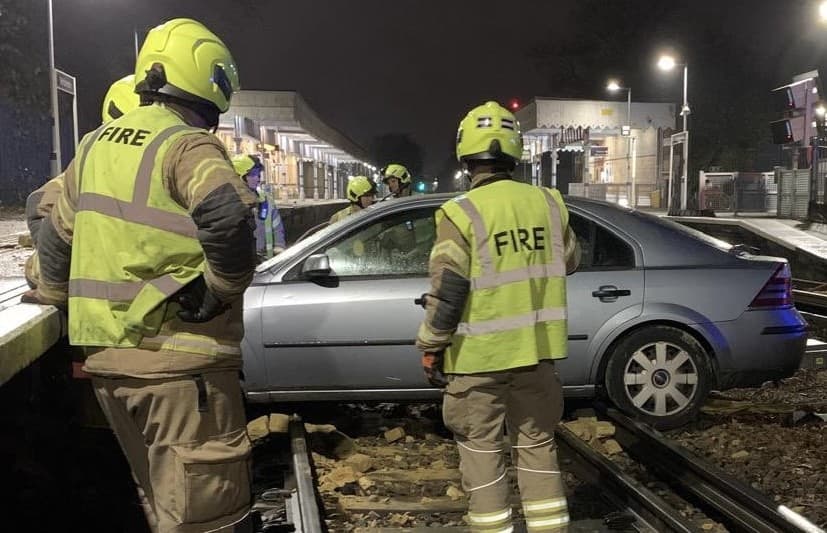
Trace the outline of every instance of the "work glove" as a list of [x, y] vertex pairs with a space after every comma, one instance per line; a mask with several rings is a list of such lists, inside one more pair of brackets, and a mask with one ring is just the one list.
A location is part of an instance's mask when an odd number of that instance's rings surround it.
[[431, 385], [438, 388], [444, 388], [449, 384], [443, 372], [443, 365], [444, 349], [437, 352], [424, 352], [422, 356], [422, 365], [425, 376]]
[[199, 276], [182, 289], [177, 293], [175, 299], [182, 309], [177, 312], [177, 315], [182, 321], [196, 323], [202, 323], [210, 320], [223, 313], [229, 307], [218, 300], [218, 299], [208, 288], [203, 276]]

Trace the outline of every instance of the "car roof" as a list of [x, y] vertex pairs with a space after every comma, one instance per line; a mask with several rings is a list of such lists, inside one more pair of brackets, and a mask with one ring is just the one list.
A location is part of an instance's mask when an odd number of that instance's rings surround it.
[[[660, 216], [608, 202], [569, 195], [563, 198], [571, 211], [598, 221], [618, 233], [631, 238], [638, 243], [643, 253], [644, 265], [648, 268], [666, 268], [708, 265], [725, 265], [742, 264], [735, 256], [729, 253], [730, 244]], [[439, 193], [400, 198], [374, 205], [376, 210], [412, 208], [439, 205], [456, 197], [462, 193]]]
[[[658, 216], [606, 202], [579, 197], [564, 196], [569, 210], [595, 222], [626, 239], [636, 242], [640, 250], [645, 268], [684, 268], [696, 266], [748, 266], [728, 251], [732, 245]], [[340, 228], [331, 235], [330, 228], [325, 228], [303, 242], [294, 244], [281, 254], [260, 265], [256, 271], [263, 272], [277, 265], [290, 263], [303, 254], [303, 250], [334, 239], [336, 235], [349, 231], [352, 226], [374, 220], [390, 213], [425, 207], [436, 207], [456, 197], [462, 193], [437, 193], [424, 195], [416, 195], [379, 202], [335, 224]]]

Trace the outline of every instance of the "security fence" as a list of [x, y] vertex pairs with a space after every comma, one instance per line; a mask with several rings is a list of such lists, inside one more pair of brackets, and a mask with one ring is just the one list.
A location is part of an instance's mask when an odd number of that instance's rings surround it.
[[777, 178], [773, 172], [717, 172], [713, 173], [701, 172], [699, 177], [700, 185], [700, 190], [698, 194], [698, 206], [702, 210], [737, 213], [774, 213], [777, 206]]

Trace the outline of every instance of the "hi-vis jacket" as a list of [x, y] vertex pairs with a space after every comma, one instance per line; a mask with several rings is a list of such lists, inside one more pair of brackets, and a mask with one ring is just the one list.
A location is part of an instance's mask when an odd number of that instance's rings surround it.
[[567, 353], [566, 292], [566, 273], [575, 270], [580, 257], [576, 237], [568, 225], [568, 212], [558, 191], [516, 182], [504, 174], [476, 176], [470, 192], [445, 203], [437, 212], [437, 238], [430, 258], [431, 290], [426, 300], [426, 318], [419, 331], [417, 345], [421, 350], [432, 352], [445, 349], [444, 369], [446, 373], [466, 374], [504, 370], [537, 364], [539, 360], [565, 358]]
[[[71, 344], [105, 349], [87, 360], [87, 370], [93, 373], [158, 377], [203, 368], [240, 366], [240, 342], [243, 336], [241, 298], [252, 277], [255, 261], [252, 210], [254, 198], [239, 181], [219, 140], [207, 131], [187, 125], [175, 109], [157, 104], [138, 108], [86, 135], [78, 147], [78, 155], [66, 170], [64, 191], [39, 233], [38, 250], [41, 262], [41, 298], [60, 304], [68, 297], [69, 336]], [[230, 309], [205, 324], [185, 323], [175, 316], [180, 307], [170, 297], [201, 274], [212, 292]]]
[[329, 220], [329, 224], [333, 224], [339, 221], [344, 219], [353, 214], [355, 214], [362, 210], [362, 207], [357, 204], [352, 203], [348, 206], [336, 212], [331, 216]]

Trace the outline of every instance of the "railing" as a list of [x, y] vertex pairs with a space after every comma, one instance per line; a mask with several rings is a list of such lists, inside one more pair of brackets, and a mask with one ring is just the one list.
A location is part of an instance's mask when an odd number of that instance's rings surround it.
[[[625, 206], [630, 206], [631, 184], [623, 183], [569, 183], [569, 195], [610, 202]], [[658, 188], [653, 184], [636, 184], [637, 207], [658, 207], [659, 201], [655, 194]]]

